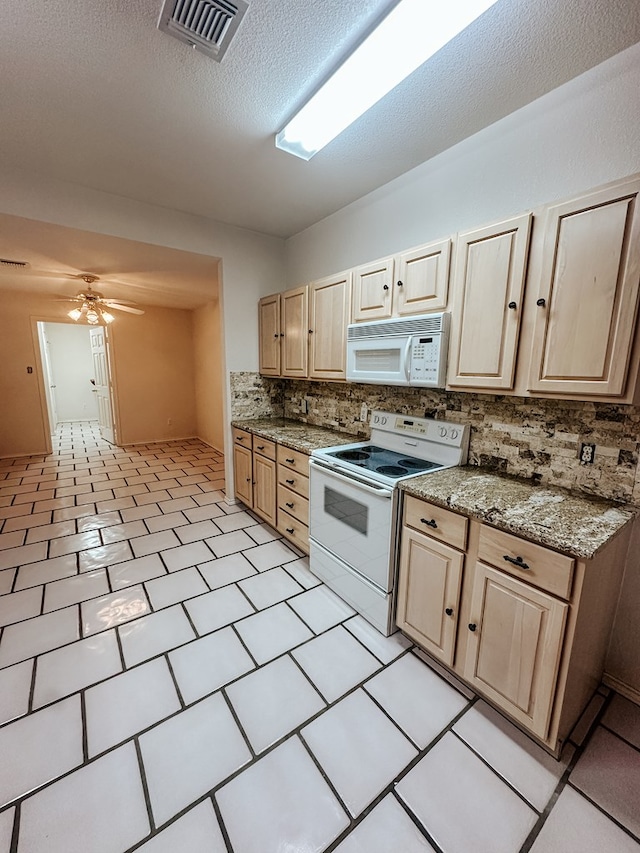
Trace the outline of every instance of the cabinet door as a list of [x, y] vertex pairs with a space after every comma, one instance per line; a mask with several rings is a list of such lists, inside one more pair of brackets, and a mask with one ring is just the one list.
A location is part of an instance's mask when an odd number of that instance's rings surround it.
[[458, 235], [453, 285], [454, 291], [448, 385], [455, 387], [506, 389], [513, 388], [531, 224], [531, 215], [523, 215], [489, 227]]
[[423, 313], [444, 309], [447, 303], [451, 241], [447, 239], [425, 245], [399, 255], [393, 291], [393, 315], [402, 316]]
[[547, 212], [541, 273], [536, 310], [529, 389], [533, 391], [558, 392], [562, 394], [618, 396], [624, 395], [636, 317], [640, 271], [640, 212], [638, 208], [639, 181], [635, 179], [566, 203], [553, 206]]
[[310, 317], [309, 358], [309, 378], [346, 380], [346, 329], [349, 319], [349, 311], [351, 292], [351, 273], [347, 273], [323, 279], [309, 285], [309, 313]]
[[561, 653], [568, 605], [543, 592], [478, 562], [475, 569], [468, 643], [464, 674], [469, 683], [543, 740], [547, 735]]
[[280, 322], [280, 294], [275, 294], [260, 299], [259, 304], [259, 373], [266, 375], [280, 376], [281, 335]]
[[253, 494], [252, 485], [252, 454], [250, 449], [239, 445], [234, 445], [234, 485], [236, 497], [249, 507], [252, 507], [252, 498]]
[[464, 555], [449, 546], [403, 527], [399, 579], [397, 614], [397, 625], [427, 651], [449, 666], [453, 665]]
[[385, 258], [378, 261], [356, 268], [353, 274], [353, 303], [352, 318], [353, 322], [391, 318], [392, 308], [393, 258]]
[[308, 344], [308, 316], [307, 287], [303, 286], [280, 294], [281, 304], [281, 323], [283, 335], [282, 339], [281, 372], [282, 376], [305, 378], [307, 374]]
[[276, 461], [254, 453], [253, 458], [253, 510], [275, 528], [276, 522]]

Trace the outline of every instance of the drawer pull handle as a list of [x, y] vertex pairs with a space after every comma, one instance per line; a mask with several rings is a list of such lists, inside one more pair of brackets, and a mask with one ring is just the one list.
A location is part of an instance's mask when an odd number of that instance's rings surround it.
[[293, 479], [288, 479], [284, 481], [288, 484], [294, 484], [295, 480]]
[[445, 609], [445, 611], [446, 615], [451, 616], [453, 615], [453, 608], [449, 607]]
[[287, 458], [286, 457], [285, 462], [289, 464], [294, 464], [295, 461], [294, 458]]
[[521, 569], [526, 570], [530, 568], [528, 564], [524, 562], [522, 557], [518, 556], [514, 558], [508, 555], [504, 555], [503, 559]]
[[294, 528], [285, 528], [285, 531], [290, 534], [293, 535], [295, 531]]
[[424, 524], [430, 527], [435, 529], [437, 528], [437, 524], [435, 520], [434, 519], [428, 520], [424, 518], [421, 518], [420, 521]]
[[286, 504], [285, 505], [290, 508], [293, 508], [294, 506], [294, 502], [286, 502]]
[[477, 629], [477, 624], [475, 623], [470, 623], [468, 626], [468, 627], [471, 632], [475, 632]]

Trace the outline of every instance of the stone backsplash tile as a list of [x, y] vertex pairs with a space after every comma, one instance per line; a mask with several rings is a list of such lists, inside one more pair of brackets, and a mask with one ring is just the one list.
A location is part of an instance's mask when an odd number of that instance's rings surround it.
[[[362, 439], [369, 436], [369, 425], [360, 421], [360, 406], [422, 417], [432, 417], [469, 424], [471, 428], [469, 462], [495, 471], [610, 499], [640, 504], [640, 408], [632, 406], [492, 395], [347, 383], [328, 383], [297, 380], [274, 380], [251, 373], [232, 374], [232, 417], [286, 417], [346, 432]], [[579, 461], [581, 443], [596, 444], [594, 463], [587, 466]]]
[[253, 372], [230, 372], [231, 403], [231, 420], [238, 420], [248, 418], [282, 417], [284, 410], [284, 382], [278, 379], [272, 379]]

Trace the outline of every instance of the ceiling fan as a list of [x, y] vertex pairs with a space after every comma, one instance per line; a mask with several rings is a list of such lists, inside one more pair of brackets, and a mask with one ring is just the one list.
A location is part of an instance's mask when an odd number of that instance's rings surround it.
[[138, 315], [144, 314], [144, 310], [134, 307], [136, 303], [124, 300], [107, 299], [100, 293], [92, 289], [92, 284], [100, 279], [97, 275], [89, 274], [84, 274], [79, 277], [88, 285], [85, 290], [81, 291], [74, 297], [60, 297], [60, 301], [74, 302], [79, 305], [68, 312], [68, 316], [75, 321], [85, 320], [89, 325], [110, 324], [115, 319], [108, 309], [114, 309]]

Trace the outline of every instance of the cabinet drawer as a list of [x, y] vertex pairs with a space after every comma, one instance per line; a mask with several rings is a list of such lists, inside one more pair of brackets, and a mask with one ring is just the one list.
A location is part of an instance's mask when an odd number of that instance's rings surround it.
[[232, 430], [233, 443], [238, 445], [247, 447], [250, 451], [252, 448], [252, 441], [253, 435], [249, 432], [233, 427]]
[[279, 464], [288, 466], [290, 468], [303, 474], [308, 477], [309, 473], [309, 456], [301, 452], [295, 451], [278, 444], [277, 451], [277, 460]]
[[482, 525], [480, 533], [479, 550], [478, 555], [480, 560], [557, 596], [568, 599], [570, 595], [575, 560], [569, 557], [505, 532]]
[[276, 443], [273, 441], [261, 438], [257, 435], [253, 435], [253, 451], [272, 460], [276, 460]]
[[438, 540], [445, 542], [460, 550], [464, 550], [466, 546], [468, 522], [466, 517], [450, 511], [430, 503], [407, 495], [404, 512], [404, 524], [426, 534]]
[[285, 512], [307, 525], [309, 517], [309, 500], [299, 495], [282, 485], [278, 485], [278, 489], [277, 493], [278, 499], [278, 509]]
[[295, 492], [303, 497], [308, 498], [309, 492], [309, 478], [292, 470], [285, 466], [278, 464], [278, 483]]
[[309, 538], [308, 526], [282, 510], [278, 509], [278, 519], [277, 530], [281, 533], [293, 543], [302, 549], [305, 553], [309, 553]]

